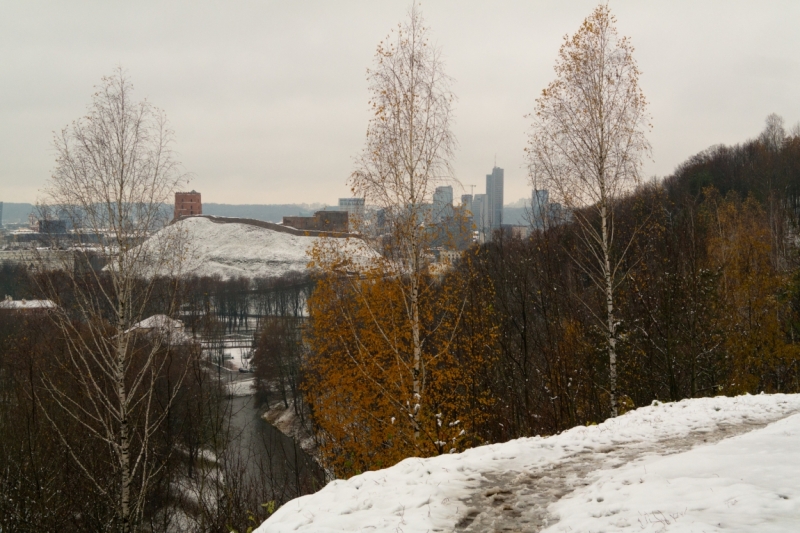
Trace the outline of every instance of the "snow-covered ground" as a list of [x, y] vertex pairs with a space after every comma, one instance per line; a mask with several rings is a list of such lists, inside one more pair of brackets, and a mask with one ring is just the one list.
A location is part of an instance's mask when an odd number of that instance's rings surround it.
[[285, 435], [291, 438], [300, 445], [301, 448], [314, 458], [318, 460], [316, 456], [316, 443], [309, 429], [301, 420], [300, 416], [297, 415], [294, 408], [294, 400], [288, 400], [288, 408], [281, 401], [277, 401], [272, 405], [263, 413], [262, 418]]
[[237, 346], [232, 347], [224, 347], [224, 353], [232, 358], [230, 359], [225, 359], [226, 366], [229, 366], [232, 370], [237, 371], [241, 368], [250, 368], [252, 348]]
[[250, 396], [255, 393], [254, 384], [255, 386], [255, 381], [254, 377], [249, 379], [244, 379], [230, 382], [226, 384], [228, 395], [232, 397]]
[[[308, 252], [320, 238], [316, 237], [298, 236], [243, 223], [216, 223], [201, 217], [189, 217], [166, 227], [160, 231], [175, 234], [174, 242], [180, 242], [185, 249], [182, 271], [190, 275], [207, 276], [218, 274], [224, 279], [240, 276], [249, 277], [265, 277], [280, 276], [290, 272], [301, 272], [306, 270], [309, 259]], [[374, 254], [359, 239], [347, 239], [348, 250], [353, 254]]]
[[555, 504], [552, 510], [561, 520], [552, 531], [734, 531], [772, 532], [800, 530], [800, 415], [796, 414], [761, 429], [707, 446], [701, 446], [684, 453], [662, 457], [648, 457], [615, 470], [602, 471], [595, 482]]
[[706, 532], [723, 531], [800, 532], [800, 395], [761, 395], [751, 396], [706, 398], [644, 407], [596, 426], [577, 427], [552, 437], [520, 439], [429, 459], [410, 458], [390, 468], [332, 482], [319, 492], [287, 503], [255, 532], [367, 532], [486, 531], [609, 532], [635, 531]]

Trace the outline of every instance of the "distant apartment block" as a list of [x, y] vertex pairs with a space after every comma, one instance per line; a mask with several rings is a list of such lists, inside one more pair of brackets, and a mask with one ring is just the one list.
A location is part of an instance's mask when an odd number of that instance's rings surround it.
[[346, 211], [316, 211], [312, 217], [292, 216], [283, 216], [283, 225], [292, 227], [299, 230], [327, 231], [336, 232], [349, 232], [349, 213]]
[[549, 190], [533, 190], [532, 196], [531, 213], [531, 224], [533, 228], [543, 229], [564, 223], [571, 219], [571, 212], [559, 203], [549, 201]]
[[435, 222], [438, 222], [448, 218], [452, 218], [453, 214], [453, 186], [441, 186], [436, 188], [433, 197], [433, 218]]
[[532, 195], [531, 213], [532, 221], [531, 219], [532, 225], [536, 228], [544, 228], [548, 210], [549, 200], [549, 190], [540, 190], [534, 189]]
[[476, 229], [483, 238], [490, 230], [488, 217], [487, 194], [474, 194], [472, 202], [472, 209], [473, 223]]
[[184, 216], [202, 215], [202, 210], [201, 193], [193, 190], [190, 192], [176, 192], [175, 197], [174, 220]]
[[50, 219], [46, 219], [44, 220], [37, 220], [36, 227], [37, 232], [41, 234], [62, 234], [66, 233], [66, 220]]
[[465, 216], [472, 216], [473, 202], [473, 194], [465, 194], [461, 196], [461, 207], [467, 212]]
[[363, 218], [365, 206], [365, 198], [340, 198], [338, 201], [338, 211], [344, 211], [350, 214], [350, 218]]

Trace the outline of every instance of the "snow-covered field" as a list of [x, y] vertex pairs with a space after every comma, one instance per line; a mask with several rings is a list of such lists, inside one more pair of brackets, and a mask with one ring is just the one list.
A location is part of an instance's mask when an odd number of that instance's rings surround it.
[[319, 492], [287, 503], [255, 532], [393, 532], [478, 531], [617, 532], [628, 531], [711, 532], [722, 531], [795, 532], [800, 530], [800, 395], [761, 395], [753, 396], [705, 398], [645, 407], [599, 425], [574, 428], [552, 437], [523, 439], [428, 459], [410, 458], [390, 468], [332, 482]]
[[[183, 243], [185, 250], [182, 271], [190, 275], [207, 276], [218, 274], [224, 279], [240, 276], [249, 277], [265, 277], [280, 276], [290, 272], [305, 272], [309, 259], [308, 252], [320, 238], [316, 237], [297, 236], [243, 223], [216, 223], [201, 217], [189, 217], [160, 230], [177, 234], [175, 241]], [[348, 244], [353, 254], [372, 254], [365, 246], [360, 246], [357, 238]]]

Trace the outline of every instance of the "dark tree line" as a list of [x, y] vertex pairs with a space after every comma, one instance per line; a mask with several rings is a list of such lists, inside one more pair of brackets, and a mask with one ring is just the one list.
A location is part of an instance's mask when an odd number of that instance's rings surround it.
[[[168, 360], [157, 379], [155, 414], [168, 410], [165, 421], [154, 436], [152, 450], [163, 466], [148, 490], [143, 526], [153, 531], [173, 531], [176, 523], [189, 524], [192, 531], [229, 531], [229, 526], [241, 531], [264, 520], [269, 513], [293, 497], [319, 489], [318, 468], [306, 464], [297, 448], [275, 432], [247, 439], [231, 421], [240, 414], [205, 358], [201, 358], [192, 328], [197, 338], [226, 332], [232, 313], [237, 321], [243, 307], [254, 325], [266, 319], [259, 313], [303, 314], [302, 302], [309, 289], [307, 281], [293, 276], [245, 284], [240, 280], [194, 279], [183, 282], [167, 279], [157, 280], [145, 316], [162, 313], [170, 291], [180, 291], [182, 305], [172, 318], [187, 320], [187, 342], [163, 347], [159, 356]], [[66, 364], [65, 338], [45, 311], [23, 312], [0, 309], [0, 529], [4, 531], [103, 531], [114, 528], [115, 506], [101, 496], [58, 438], [44, 412], [57, 412], [53, 399], [45, 390], [45, 379], [55, 379], [78, 402], [85, 401]], [[83, 437], [85, 429], [79, 423], [61, 417], [58, 424], [94, 479], [114, 484], [103, 458], [108, 456], [101, 443]], [[5, 292], [16, 299], [36, 297], [36, 285], [26, 267], [3, 264], [1, 282]], [[144, 334], [131, 349], [145, 352], [152, 338]], [[284, 364], [287, 391], [296, 386], [297, 379]], [[64, 282], [60, 295], [62, 304], [70, 306], [70, 286]], [[103, 282], [103, 276], [87, 277], [85, 283]], [[178, 394], [173, 402], [167, 401], [180, 382]], [[86, 328], [78, 322], [76, 332]], [[48, 273], [57, 281], [58, 273]]]
[[255, 379], [260, 401], [270, 405], [273, 395], [286, 409], [292, 407], [297, 415], [302, 416], [303, 410], [299, 401], [300, 396], [301, 372], [304, 350], [302, 339], [302, 330], [305, 319], [294, 317], [270, 317], [264, 321], [256, 337], [256, 346], [254, 355]]
[[[734, 147], [717, 146], [691, 158], [664, 181], [643, 186], [616, 205], [616, 226], [623, 242], [631, 241], [618, 300], [619, 405], [622, 411], [660, 401], [725, 394], [800, 392], [800, 261], [797, 247], [800, 187], [800, 137], [769, 128], [760, 138]], [[522, 240], [499, 232], [491, 242], [471, 248], [433, 287], [459, 286], [465, 319], [460, 325], [452, 359], [462, 366], [474, 365], [480, 353], [480, 368], [457, 385], [482, 401], [470, 403], [463, 419], [472, 416], [476, 444], [536, 434], [551, 434], [576, 425], [598, 422], [608, 417], [608, 357], [596, 315], [604, 298], [572, 259], [578, 253], [576, 227], [566, 223], [538, 230]], [[52, 371], [50, 354], [59, 350], [59, 338], [47, 332], [47, 322], [28, 316], [23, 323], [0, 319], [0, 449], [3, 529], [96, 529], [108, 512], [98, 500], [80, 496], [91, 492], [63, 463], [64, 450], [49, 436], [36, 399], [38, 375]], [[196, 336], [253, 331], [256, 378], [267, 403], [278, 402], [314, 419], [314, 411], [301, 403], [309, 358], [321, 356], [308, 350], [307, 304], [315, 282], [302, 276], [258, 280], [197, 278], [184, 281], [179, 316]], [[148, 515], [153, 524], [167, 516], [162, 511], [181, 499], [172, 482], [179, 477], [212, 479], [214, 469], [202, 452], [211, 448], [224, 455], [228, 440], [221, 392], [205, 381], [211, 379], [199, 362], [189, 358], [175, 363], [198, 365], [163, 431], [161, 450], [181, 449], [154, 488], [158, 494]], [[245, 525], [265, 496], [279, 504], [291, 493], [273, 490], [288, 480], [274, 480], [272, 493], [250, 486], [242, 459], [226, 478], [242, 480], [237, 494], [219, 492], [222, 504], [202, 511], [206, 531], [224, 530], [225, 522]], [[2, 287], [17, 298], [33, 296], [22, 269], [2, 264]], [[151, 303], [154, 314], [160, 308], [157, 289]], [[163, 280], [165, 292], [173, 281]]]
[[[0, 341], [0, 469], [3, 473], [0, 483], [0, 527], [5, 531], [101, 531], [116, 527], [116, 507], [98, 491], [97, 485], [114, 486], [105, 446], [100, 440], [86, 438], [86, 427], [69, 417], [59, 417], [57, 432], [50, 420], [58, 410], [57, 399], [46, 392], [46, 380], [56, 380], [82, 410], [91, 408], [74, 375], [65, 366], [67, 340], [54, 327], [46, 311], [26, 312], [2, 311]], [[175, 496], [171, 481], [184, 474], [187, 465], [191, 476], [192, 460], [184, 463], [178, 450], [191, 450], [208, 435], [208, 418], [199, 415], [202, 409], [217, 408], [218, 390], [204, 382], [206, 373], [197, 368], [198, 359], [192, 352], [192, 346], [176, 346], [163, 349], [159, 356], [168, 360], [157, 380], [155, 407], [150, 416], [163, 414], [159, 406], [170, 406], [165, 423], [152, 443], [149, 452], [157, 456], [164, 466], [151, 488], [148, 520], [155, 520]], [[173, 389], [188, 365], [190, 378], [185, 380], [176, 401], [169, 402]], [[151, 339], [142, 337], [132, 348], [134, 364], [138, 353], [145, 353]], [[140, 414], [135, 411], [131, 413], [131, 424], [140, 424]], [[80, 453], [80, 467], [71, 454]], [[84, 327], [76, 326], [80, 334], [85, 334]]]
[[188, 327], [194, 332], [199, 331], [205, 319], [213, 316], [224, 325], [224, 331], [228, 333], [243, 331], [248, 332], [259, 329], [264, 318], [273, 316], [300, 317], [304, 315], [306, 301], [313, 287], [312, 281], [304, 273], [289, 273], [283, 276], [274, 278], [235, 278], [224, 280], [220, 276], [200, 277], [192, 277], [184, 282], [185, 295], [181, 311]]
[[[644, 186], [622, 200], [617, 207], [616, 222], [622, 243], [632, 238], [619, 300], [619, 392], [622, 411], [653, 402], [722, 394], [800, 392], [800, 346], [798, 340], [798, 225], [797, 192], [800, 188], [800, 138], [778, 132], [769, 143], [765, 136], [738, 146], [712, 148], [690, 159], [665, 181]], [[570, 258], [576, 255], [576, 228], [565, 223], [519, 240], [499, 233], [493, 241], [472, 252], [474, 273], [495, 289], [490, 308], [501, 332], [496, 348], [499, 356], [489, 385], [495, 400], [487, 440], [556, 432], [575, 425], [600, 421], [607, 417], [607, 356], [602, 353], [602, 332], [598, 330], [596, 315], [603, 298]]]
[[[631, 244], [622, 262], [616, 308], [619, 408], [621, 413], [649, 403], [723, 394], [800, 392], [800, 276], [798, 192], [800, 188], [800, 137], [784, 134], [773, 116], [770, 128], [757, 139], [734, 147], [715, 147], [691, 158], [665, 180], [641, 186], [614, 205], [617, 241]], [[609, 361], [601, 319], [606, 298], [574, 259], [582, 253], [579, 226], [569, 221], [533, 231], [529, 237], [519, 238], [499, 231], [490, 242], [468, 249], [452, 270], [441, 275], [436, 287], [464, 286], [463, 317], [478, 316], [480, 320], [464, 320], [457, 327], [458, 347], [470, 345], [470, 339], [480, 339], [480, 370], [453, 387], [467, 387], [483, 400], [469, 405], [459, 417], [463, 420], [474, 415], [476, 442], [501, 442], [516, 437], [555, 433], [579, 424], [596, 423], [610, 417]], [[335, 333], [336, 313], [325, 314], [326, 299], [317, 299], [313, 311], [305, 339], [328, 346], [324, 339]], [[327, 352], [308, 351], [299, 361], [301, 378], [307, 369], [338, 369]], [[306, 387], [312, 422], [322, 395], [312, 387]], [[468, 353], [452, 353], [460, 368], [475, 367], [476, 359]], [[342, 402], [341, 420], [347, 420], [352, 406]], [[372, 397], [361, 395], [378, 406], [382, 393], [377, 389]], [[319, 438], [331, 440], [333, 429], [318, 430]], [[388, 432], [381, 446], [392, 447], [390, 423]], [[350, 383], [354, 394], [364, 381]], [[355, 470], [378, 467], [365, 462]], [[337, 283], [318, 280], [318, 287]], [[312, 373], [315, 383], [326, 380]], [[362, 327], [357, 320], [348, 327]]]

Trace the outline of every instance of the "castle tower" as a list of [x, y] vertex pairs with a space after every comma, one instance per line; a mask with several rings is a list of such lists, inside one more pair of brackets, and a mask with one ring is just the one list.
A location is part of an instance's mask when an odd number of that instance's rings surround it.
[[183, 216], [202, 215], [202, 210], [201, 193], [193, 190], [190, 192], [175, 192], [175, 198], [174, 219], [176, 220]]

